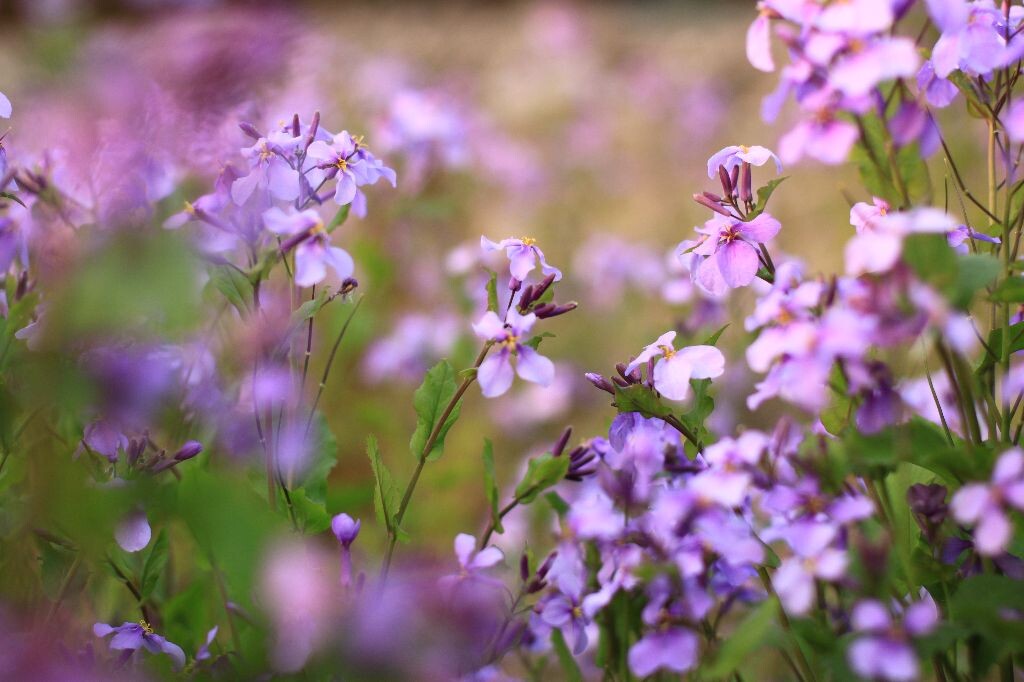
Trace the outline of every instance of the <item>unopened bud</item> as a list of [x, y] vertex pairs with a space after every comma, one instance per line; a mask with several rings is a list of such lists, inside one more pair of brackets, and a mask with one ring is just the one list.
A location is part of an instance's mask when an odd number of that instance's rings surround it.
[[320, 112], [316, 111], [313, 115], [304, 145], [307, 150], [315, 139], [318, 131], [320, 120]]
[[731, 196], [733, 193], [734, 186], [731, 180], [729, 173], [726, 171], [724, 166], [719, 166], [719, 178], [723, 188], [724, 195]]
[[538, 319], [545, 319], [555, 317], [570, 312], [578, 307], [578, 302], [569, 302], [569, 303], [558, 305], [548, 303], [538, 307], [533, 311], [536, 315]]
[[747, 162], [744, 162], [742, 168], [742, 173], [740, 183], [740, 196], [741, 200], [747, 203], [751, 203], [753, 199], [752, 192], [751, 164]]
[[717, 213], [727, 216], [731, 215], [725, 208], [715, 201], [709, 198], [710, 193], [705, 192], [703, 193], [694, 193], [693, 198], [696, 202]]
[[596, 373], [586, 373], [585, 378], [596, 387], [614, 396], [615, 392], [613, 385], [605, 378], [601, 375]]
[[536, 300], [535, 289], [534, 285], [528, 285], [522, 289], [519, 300], [518, 307], [523, 312]]
[[740, 170], [738, 166], [734, 166], [730, 172], [730, 181], [732, 189], [732, 194], [735, 196], [738, 187], [739, 175], [739, 170]]
[[331, 529], [334, 534], [343, 547], [349, 548], [358, 536], [362, 521], [354, 519], [347, 514], [342, 513], [333, 517], [331, 521]]
[[510, 278], [508, 285], [508, 289], [512, 292], [518, 292], [522, 286], [522, 281], [514, 277]]
[[537, 577], [544, 579], [546, 577], [558, 555], [558, 550], [551, 552], [537, 571]]
[[262, 135], [259, 132], [251, 123], [247, 122], [240, 122], [239, 127], [242, 131], [242, 132], [256, 140], [262, 139]]
[[291, 128], [293, 137], [298, 137], [300, 133], [300, 121], [299, 117], [296, 112], [293, 116]]
[[562, 454], [572, 433], [572, 427], [570, 426], [565, 429], [556, 442], [552, 450], [552, 454], [557, 457]]
[[529, 560], [527, 555], [525, 552], [521, 555], [519, 567], [521, 580], [524, 582], [529, 579]]
[[339, 290], [341, 294], [346, 295], [350, 293], [356, 289], [359, 285], [358, 280], [352, 277], [349, 277], [344, 279]]
[[178, 461], [184, 461], [195, 457], [203, 451], [203, 447], [201, 443], [194, 440], [190, 440], [185, 443], [174, 456], [174, 459]]

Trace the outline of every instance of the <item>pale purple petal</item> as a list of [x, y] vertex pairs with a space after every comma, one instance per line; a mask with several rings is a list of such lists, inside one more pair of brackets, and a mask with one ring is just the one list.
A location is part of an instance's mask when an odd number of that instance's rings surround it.
[[295, 283], [302, 287], [309, 287], [322, 281], [326, 275], [325, 258], [325, 248], [314, 239], [310, 239], [300, 244], [295, 248]]
[[510, 260], [510, 271], [512, 276], [521, 281], [525, 281], [536, 265], [536, 255], [533, 248], [523, 245], [514, 245], [507, 248], [507, 254]]
[[342, 172], [337, 175], [337, 184], [335, 190], [334, 200], [339, 206], [343, 206], [351, 204], [355, 198], [357, 192], [357, 188], [355, 180], [350, 173]]
[[891, 618], [883, 604], [876, 600], [866, 600], [857, 604], [854, 608], [851, 615], [851, 623], [854, 629], [862, 631], [885, 631], [891, 626]]
[[510, 359], [510, 353], [506, 350], [502, 350], [498, 354], [490, 356], [482, 363], [477, 372], [477, 378], [480, 384], [482, 393], [485, 397], [497, 397], [508, 391], [512, 384], [514, 377], [514, 372]]
[[350, 254], [346, 251], [338, 247], [329, 247], [326, 251], [325, 258], [334, 270], [341, 281], [352, 276], [354, 272], [354, 262]]
[[934, 600], [926, 593], [924, 599], [911, 605], [904, 614], [904, 625], [908, 632], [915, 636], [923, 636], [928, 634], [937, 626], [939, 619], [939, 612]]
[[554, 378], [555, 369], [551, 360], [541, 355], [528, 346], [519, 346], [517, 353], [516, 372], [524, 380], [544, 386], [550, 385]]
[[766, 13], [761, 13], [749, 26], [746, 36], [746, 54], [749, 62], [754, 68], [764, 72], [774, 72], [775, 66], [771, 53], [770, 30], [770, 20]]
[[115, 628], [107, 624], [103, 623], [95, 623], [93, 627], [93, 632], [95, 636], [100, 637], [105, 637], [115, 631]]
[[0, 92], [0, 118], [9, 118], [12, 114], [12, 105], [8, 97], [4, 93]]
[[716, 253], [710, 260], [715, 260], [723, 279], [728, 286], [734, 288], [748, 285], [755, 278], [758, 268], [758, 256], [753, 246], [738, 239], [727, 244]]
[[274, 158], [269, 165], [267, 171], [267, 186], [270, 192], [278, 199], [285, 201], [292, 201], [298, 197], [300, 189], [300, 183], [297, 171], [291, 168], [282, 160]]
[[999, 508], [991, 508], [984, 513], [974, 531], [975, 547], [979, 554], [990, 556], [996, 556], [1005, 552], [1012, 535], [1013, 527], [1008, 517]]
[[484, 569], [495, 565], [504, 559], [504, 553], [498, 548], [494, 546], [490, 546], [477, 553], [468, 566], [474, 569]]
[[669, 358], [663, 358], [655, 365], [653, 374], [654, 386], [664, 397], [670, 400], [682, 400], [686, 398], [690, 390], [689, 380], [692, 374], [692, 366], [685, 358], [677, 355]]
[[724, 372], [725, 359], [720, 350], [713, 346], [705, 345], [697, 345], [683, 348], [677, 352], [675, 357], [684, 359], [691, 367], [690, 378], [697, 379], [715, 378], [721, 376]]
[[964, 486], [954, 496], [950, 505], [954, 518], [961, 523], [974, 523], [979, 519], [984, 511], [990, 504], [991, 497], [989, 487], [984, 484], [975, 483]]
[[751, 221], [738, 223], [738, 231], [748, 240], [754, 242], [763, 243], [767, 242], [776, 236], [781, 228], [780, 222], [767, 213], [762, 213]]
[[992, 476], [993, 483], [1000, 484], [1005, 483], [1020, 478], [1024, 473], [1024, 454], [1020, 449], [1014, 448], [1001, 455], [997, 461]]
[[124, 551], [132, 553], [140, 551], [149, 544], [152, 534], [150, 526], [144, 513], [138, 513], [132, 515], [120, 524], [115, 531], [115, 538], [118, 544]]
[[478, 322], [472, 325], [474, 332], [480, 339], [487, 340], [496, 340], [506, 337], [506, 331], [503, 323], [497, 314], [492, 311], [487, 311]]
[[454, 550], [460, 565], [464, 567], [469, 567], [476, 544], [475, 536], [464, 533], [459, 533], [454, 540]]
[[237, 179], [232, 183], [231, 190], [231, 194], [233, 201], [238, 205], [244, 205], [259, 184], [261, 172], [257, 170], [253, 170], [247, 175]]
[[639, 678], [644, 678], [662, 669], [680, 673], [688, 671], [696, 665], [699, 643], [697, 636], [691, 631], [681, 628], [672, 628], [664, 631], [648, 633], [631, 647], [628, 656], [628, 663], [633, 674]]

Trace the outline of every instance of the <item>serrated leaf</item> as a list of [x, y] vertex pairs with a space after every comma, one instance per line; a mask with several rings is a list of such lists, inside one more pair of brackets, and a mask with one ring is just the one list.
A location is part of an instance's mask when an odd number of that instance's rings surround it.
[[448, 360], [442, 360], [428, 371], [421, 386], [415, 391], [413, 403], [418, 417], [416, 429], [410, 441], [410, 450], [415, 458], [425, 457], [426, 461], [437, 460], [443, 452], [444, 441], [447, 433], [458, 418], [461, 410], [461, 400], [458, 401], [438, 430], [438, 434], [428, 452], [424, 452], [430, 435], [437, 426], [447, 406], [454, 397], [457, 391], [456, 374]]
[[229, 265], [215, 266], [210, 273], [210, 280], [214, 287], [244, 316], [248, 311], [250, 303], [253, 299], [254, 287], [247, 275], [236, 267]]
[[502, 534], [504, 530], [501, 520], [499, 511], [499, 492], [496, 480], [494, 465], [493, 447], [490, 439], [485, 439], [482, 457], [484, 474], [485, 492], [489, 504], [492, 522], [494, 530], [497, 534]]
[[497, 314], [499, 311], [499, 303], [497, 291], [497, 273], [493, 271], [489, 271], [489, 277], [486, 285], [487, 299], [487, 310]]
[[367, 451], [374, 477], [374, 506], [377, 519], [379, 523], [383, 524], [389, 533], [396, 533], [401, 539], [404, 535], [395, 523], [395, 519], [401, 499], [399, 491], [390, 472], [384, 463], [380, 454], [378, 443], [375, 437], [371, 435], [367, 437]]
[[653, 390], [642, 384], [635, 384], [625, 387], [615, 386], [615, 400], [613, 404], [621, 412], [637, 412], [647, 417], [663, 418], [672, 415], [672, 410], [662, 402]]
[[568, 471], [570, 464], [570, 458], [563, 456], [555, 457], [550, 453], [546, 453], [529, 461], [526, 473], [515, 489], [515, 497], [523, 504], [529, 504], [541, 493], [559, 483]]
[[168, 541], [166, 531], [162, 529], [149, 551], [143, 567], [139, 590], [143, 601], [151, 595], [166, 564], [168, 556]]

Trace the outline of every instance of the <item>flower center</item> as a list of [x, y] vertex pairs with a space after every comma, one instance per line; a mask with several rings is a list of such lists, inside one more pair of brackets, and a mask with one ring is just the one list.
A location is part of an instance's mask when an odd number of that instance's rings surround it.
[[261, 141], [260, 144], [258, 159], [261, 162], [268, 162], [273, 155], [273, 151], [269, 149], [265, 141]]
[[526, 236], [519, 238], [523, 245], [529, 247], [535, 245], [537, 240], [534, 238]]
[[142, 628], [146, 635], [150, 635], [154, 634], [154, 631], [149, 623], [146, 620], [142, 619], [137, 622]]
[[347, 159], [341, 158], [339, 157], [337, 161], [333, 164], [342, 172], [346, 171], [349, 164], [348, 163]]
[[581, 619], [583, 615], [582, 610], [580, 606], [573, 606], [571, 612], [573, 619]]
[[730, 243], [735, 240], [740, 236], [736, 226], [730, 226], [721, 232], [720, 237], [720, 242], [726, 244]]
[[195, 208], [193, 204], [188, 201], [184, 201], [184, 212], [190, 215], [195, 215]]
[[519, 336], [514, 334], [508, 333], [506, 337], [502, 340], [498, 342], [500, 346], [506, 347], [510, 350], [515, 351], [519, 344], [520, 338]]
[[658, 347], [662, 352], [665, 358], [666, 359], [670, 359], [675, 355], [677, 351], [671, 346], [663, 345]]
[[739, 149], [740, 149], [742, 153], [749, 153], [750, 149], [750, 147], [746, 145], [739, 145]]

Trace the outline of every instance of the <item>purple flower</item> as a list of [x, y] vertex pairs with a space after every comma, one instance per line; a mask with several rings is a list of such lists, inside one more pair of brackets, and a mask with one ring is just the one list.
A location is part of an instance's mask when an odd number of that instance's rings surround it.
[[989, 484], [973, 483], [964, 486], [952, 497], [951, 508], [954, 518], [961, 523], [974, 525], [974, 543], [978, 553], [987, 556], [1001, 555], [1005, 552], [1013, 534], [1013, 526], [1008, 512], [1011, 507], [1024, 512], [1024, 452], [1015, 448], [1003, 453], [997, 461]]
[[[833, 87], [850, 97], [861, 97], [867, 95], [880, 83], [895, 78], [912, 76], [918, 71], [920, 61], [913, 40], [902, 37], [890, 37], [872, 40], [839, 59], [831, 69], [830, 82]], [[851, 3], [840, 3], [840, 5], [848, 5]]]
[[586, 628], [590, 623], [596, 610], [585, 599], [576, 594], [567, 594], [563, 592], [556, 592], [544, 603], [540, 613], [541, 620], [548, 625], [560, 629], [572, 647], [573, 654], [578, 655], [586, 649], [589, 640]]
[[781, 228], [780, 223], [769, 214], [763, 213], [748, 222], [717, 214], [696, 231], [706, 236], [693, 252], [705, 258], [693, 273], [694, 281], [705, 290], [713, 294], [719, 294], [728, 289], [749, 285], [756, 275], [759, 267], [759, 257], [756, 245], [764, 243], [776, 236]]
[[859, 137], [858, 129], [854, 124], [847, 121], [838, 120], [835, 116], [835, 112], [828, 108], [820, 108], [808, 118], [801, 121], [782, 137], [779, 142], [779, 151], [781, 159], [788, 164], [796, 163], [805, 155], [829, 165], [835, 165], [844, 162]]
[[337, 178], [334, 197], [335, 201], [340, 206], [351, 205], [353, 213], [361, 218], [366, 216], [366, 199], [359, 186], [375, 184], [379, 179], [384, 178], [394, 187], [397, 183], [396, 173], [373, 156], [362, 143], [362, 137], [353, 137], [346, 130], [334, 136], [330, 144], [322, 140], [313, 141], [307, 152], [308, 157], [319, 162], [318, 168], [326, 171], [325, 179]]
[[978, 232], [965, 225], [959, 225], [951, 231], [947, 233], [947, 243], [958, 253], [965, 254], [970, 251], [966, 240], [980, 241], [993, 244], [1001, 244], [1001, 238], [990, 236], [986, 234]]
[[97, 623], [92, 627], [96, 637], [104, 637], [115, 634], [109, 643], [110, 650], [124, 651], [126, 657], [141, 648], [151, 653], [165, 653], [171, 657], [177, 669], [181, 669], [185, 662], [185, 655], [181, 647], [168, 641], [163, 637], [155, 634], [149, 624], [144, 621], [136, 622], [126, 622], [116, 627], [102, 623]]
[[954, 83], [948, 80], [937, 76], [932, 62], [929, 60], [924, 62], [917, 75], [917, 84], [919, 91], [923, 93], [928, 103], [936, 108], [943, 108], [952, 103], [959, 91]]
[[211, 655], [209, 649], [219, 630], [219, 626], [215, 626], [209, 630], [207, 634], [204, 642], [195, 655], [195, 659], [197, 662], [207, 660], [211, 658]]
[[140, 551], [149, 544], [152, 534], [151, 528], [144, 513], [140, 512], [131, 515], [120, 523], [115, 531], [115, 538], [118, 544], [124, 551], [132, 553]]
[[[782, 604], [788, 612], [799, 615], [808, 612], [813, 604], [816, 578], [831, 581], [837, 580], [845, 574], [848, 561], [845, 552], [832, 546], [838, 532], [836, 527], [830, 524], [810, 521], [799, 521], [779, 531], [778, 535], [784, 538], [793, 550], [795, 555], [784, 560], [776, 571], [772, 581]], [[765, 537], [771, 537], [772, 533], [765, 532]]]
[[[552, 362], [524, 343], [524, 336], [529, 333], [538, 318], [532, 313], [521, 315], [514, 309], [509, 311], [506, 324], [493, 311], [489, 311], [472, 327], [479, 338], [492, 342], [497, 352], [489, 356], [479, 367], [477, 377], [484, 397], [494, 397], [502, 395], [511, 387], [514, 373], [518, 374], [522, 379], [545, 386], [549, 385], [554, 377], [554, 366]], [[511, 358], [516, 359], [514, 372]]]
[[664, 396], [671, 400], [682, 400], [686, 398], [690, 389], [689, 379], [707, 379], [723, 375], [725, 359], [721, 352], [713, 346], [703, 345], [686, 347], [676, 350], [672, 343], [676, 335], [674, 330], [662, 335], [654, 342], [646, 347], [626, 368], [626, 374], [655, 358], [660, 358], [653, 368], [653, 386]]
[[[857, 204], [851, 211], [851, 223], [858, 225], [858, 234], [846, 244], [845, 261], [848, 274], [882, 273], [891, 269], [901, 255], [903, 242], [907, 235], [918, 233], [948, 233], [956, 229], [956, 224], [948, 214], [936, 208], [920, 208], [905, 212], [892, 213], [876, 203], [877, 213], [870, 210], [866, 204]], [[858, 207], [865, 207], [858, 212]]]
[[331, 521], [331, 527], [332, 531], [340, 543], [346, 548], [350, 547], [357, 537], [362, 523], [358, 520], [354, 520], [349, 514], [342, 513], [333, 517]]
[[1011, 103], [1006, 114], [1004, 115], [1003, 120], [1008, 136], [1014, 142], [1020, 143], [1024, 141], [1024, 100], [1018, 99]]
[[764, 72], [772, 72], [776, 68], [771, 52], [771, 23], [772, 14], [771, 10], [761, 6], [758, 15], [748, 28], [746, 35], [746, 53], [748, 60], [753, 67]]
[[1000, 34], [999, 25], [1002, 13], [991, 4], [979, 3], [967, 3], [962, 0], [928, 0], [927, 5], [933, 21], [942, 33], [932, 51], [931, 59], [937, 77], [946, 78], [954, 70], [961, 70], [970, 75], [985, 75], [1002, 64], [1008, 56], [1004, 37]]
[[520, 281], [525, 281], [529, 274], [536, 266], [536, 261], [540, 261], [542, 271], [545, 276], [555, 274], [555, 281], [560, 281], [562, 274], [560, 270], [547, 264], [544, 254], [536, 244], [536, 240], [530, 237], [504, 239], [499, 242], [495, 242], [481, 235], [481, 247], [484, 252], [489, 252], [504, 249], [510, 261], [510, 272], [512, 277]]
[[493, 545], [476, 552], [476, 540], [474, 536], [464, 533], [459, 533], [454, 540], [454, 549], [459, 566], [458, 573], [442, 577], [439, 584], [444, 590], [449, 591], [461, 584], [468, 581], [498, 586], [502, 584], [499, 580], [486, 575], [485, 571], [495, 566], [504, 559], [504, 553], [498, 548]]
[[12, 114], [12, 105], [8, 97], [4, 93], [0, 92], [0, 118], [9, 118]]
[[938, 610], [930, 596], [925, 591], [924, 598], [908, 607], [904, 615], [902, 628], [894, 626], [891, 616], [883, 604], [875, 600], [861, 601], [855, 606], [851, 615], [851, 623], [855, 632], [862, 634], [850, 647], [847, 653], [848, 661], [855, 672], [865, 678], [898, 682], [918, 679], [919, 668], [916, 654], [910, 642], [911, 637], [923, 636], [932, 631], [938, 622]]
[[773, 151], [761, 146], [732, 145], [726, 147], [712, 155], [708, 160], [707, 165], [708, 177], [712, 179], [718, 177], [720, 167], [724, 167], [726, 172], [730, 173], [735, 168], [740, 166], [744, 163], [748, 163], [754, 166], [761, 166], [773, 160], [778, 173], [782, 171], [782, 163]]
[[275, 207], [266, 211], [263, 215], [265, 225], [273, 233], [290, 236], [288, 240], [281, 245], [285, 252], [290, 245], [295, 244], [295, 282], [298, 286], [307, 287], [319, 283], [325, 278], [328, 266], [332, 267], [340, 281], [350, 277], [354, 274], [354, 261], [346, 250], [331, 245], [330, 238], [318, 213], [313, 209], [289, 213]]
[[641, 679], [663, 669], [680, 674], [691, 669], [697, 661], [699, 639], [695, 633], [688, 629], [680, 627], [670, 627], [646, 634], [631, 647], [628, 654], [628, 663], [633, 674]]
[[249, 174], [234, 181], [231, 187], [231, 196], [237, 205], [245, 204], [257, 189], [268, 190], [274, 198], [290, 202], [299, 196], [300, 186], [299, 174], [288, 161], [288, 157], [301, 141], [301, 137], [293, 137], [285, 133], [275, 132], [270, 134], [265, 138], [260, 138], [252, 147], [241, 150], [251, 168]]

